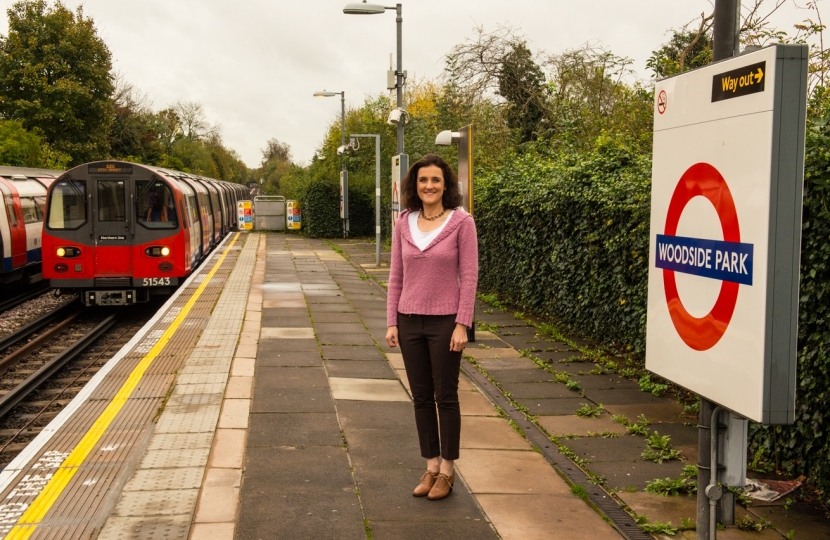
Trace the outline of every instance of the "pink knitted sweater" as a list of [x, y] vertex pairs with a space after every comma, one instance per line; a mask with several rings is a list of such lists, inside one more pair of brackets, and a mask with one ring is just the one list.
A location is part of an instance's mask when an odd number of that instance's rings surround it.
[[453, 214], [439, 235], [422, 251], [414, 244], [408, 224], [408, 211], [401, 212], [393, 233], [392, 252], [387, 302], [387, 326], [397, 326], [397, 313], [428, 315], [445, 315], [456, 314], [456, 322], [471, 327], [473, 320], [473, 314], [478, 275], [478, 257], [476, 229], [472, 216], [459, 208]]

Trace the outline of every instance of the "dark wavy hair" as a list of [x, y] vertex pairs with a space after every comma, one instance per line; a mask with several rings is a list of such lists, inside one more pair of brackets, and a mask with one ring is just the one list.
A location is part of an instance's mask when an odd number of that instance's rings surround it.
[[443, 206], [447, 209], [454, 209], [462, 205], [462, 195], [459, 189], [457, 178], [448, 163], [438, 155], [432, 154], [427, 154], [413, 164], [402, 181], [401, 200], [402, 207], [412, 211], [423, 209], [423, 204], [417, 193], [417, 181], [419, 170], [424, 167], [433, 165], [439, 167], [443, 173], [445, 188], [442, 199]]

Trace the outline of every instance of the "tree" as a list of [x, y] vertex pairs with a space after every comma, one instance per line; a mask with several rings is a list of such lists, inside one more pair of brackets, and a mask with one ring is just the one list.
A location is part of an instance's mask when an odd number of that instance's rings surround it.
[[545, 75], [533, 59], [532, 54], [525, 41], [511, 44], [511, 49], [502, 59], [498, 74], [498, 94], [506, 99], [507, 105], [506, 118], [508, 126], [515, 131], [518, 144], [535, 140], [548, 130], [547, 117], [548, 108], [546, 103], [545, 86]]
[[69, 156], [55, 151], [45, 143], [37, 133], [30, 132], [25, 129], [19, 120], [0, 120], [0, 165], [55, 169], [64, 169], [69, 161]]
[[277, 138], [272, 138], [266, 143], [266, 147], [262, 150], [263, 158], [263, 164], [275, 159], [287, 162], [291, 161], [291, 153], [290, 146], [286, 143], [281, 143]]
[[80, 6], [74, 13], [58, 2], [52, 7], [47, 6], [46, 0], [21, 0], [8, 9], [9, 29], [8, 36], [0, 37], [0, 117], [21, 120], [27, 130], [38, 129], [55, 149], [70, 155], [74, 164], [107, 156], [107, 133], [112, 117], [111, 95], [114, 90], [110, 51], [97, 33], [92, 20], [84, 16]]

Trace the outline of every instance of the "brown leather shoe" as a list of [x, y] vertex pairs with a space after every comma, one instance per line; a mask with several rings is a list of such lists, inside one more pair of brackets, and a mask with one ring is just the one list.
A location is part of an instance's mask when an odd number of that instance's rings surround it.
[[439, 500], [448, 496], [451, 492], [455, 477], [454, 473], [447, 477], [444, 473], [439, 473], [436, 478], [435, 482], [427, 497], [430, 500]]
[[413, 496], [420, 497], [427, 496], [435, 483], [438, 474], [431, 471], [427, 470], [421, 478], [419, 485], [415, 488], [413, 492]]

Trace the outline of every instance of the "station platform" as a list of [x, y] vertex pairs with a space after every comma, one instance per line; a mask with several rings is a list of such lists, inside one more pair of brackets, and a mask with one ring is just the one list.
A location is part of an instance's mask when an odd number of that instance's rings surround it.
[[[609, 417], [579, 418], [572, 412], [590, 399], [565, 392], [521, 348], [536, 341], [514, 317], [479, 304], [477, 317], [512, 330], [501, 335], [480, 330], [476, 344], [468, 348], [461, 378], [462, 447], [453, 494], [438, 502], [410, 496], [423, 471], [410, 397], [399, 351], [385, 345], [387, 267], [374, 267], [374, 246], [309, 239], [299, 235], [246, 233], [230, 236], [154, 317], [24, 451], [0, 475], [0, 537], [13, 539], [190, 539], [194, 540], [349, 539], [616, 539], [644, 537], [619, 528], [622, 522], [601, 506], [608, 493], [574, 481], [574, 465], [551, 457], [540, 431], [518, 420], [517, 409], [535, 407], [536, 420], [551, 434], [610, 434], [585, 439], [593, 444], [612, 442], [620, 463], [603, 473], [617, 489], [663, 473], [629, 463], [630, 443], [611, 437], [626, 431]], [[619, 412], [645, 410], [668, 417], [672, 408], [641, 393], [618, 405]], [[494, 393], [494, 382], [532, 400], [520, 405]]]
[[498, 538], [620, 538], [595, 511], [585, 504], [469, 380], [462, 375], [463, 450], [453, 495], [435, 503], [410, 496], [425, 467], [418, 451], [412, 406], [400, 355], [386, 348], [385, 293], [379, 285], [325, 242], [291, 235], [254, 233], [230, 236], [145, 328], [100, 371], [81, 394], [0, 475], [0, 533], [5, 538], [191, 539], [358, 538]]

